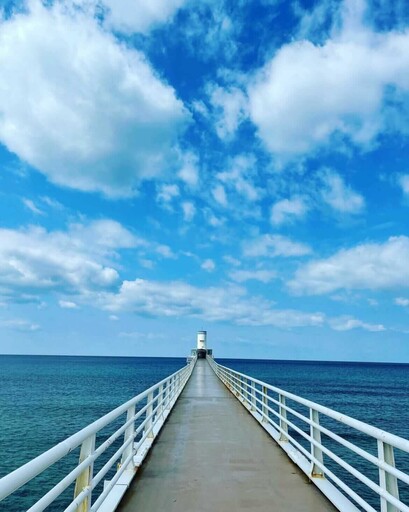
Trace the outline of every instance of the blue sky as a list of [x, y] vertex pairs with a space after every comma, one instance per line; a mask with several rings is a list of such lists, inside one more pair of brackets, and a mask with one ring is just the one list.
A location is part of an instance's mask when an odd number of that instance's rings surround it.
[[409, 170], [408, 161], [409, 113], [409, 7], [405, 1], [369, 0], [282, 1], [278, 0], [77, 0], [12, 2], [3, 0], [0, 36], [0, 353], [184, 356], [194, 344], [196, 330], [205, 328], [217, 356], [409, 362]]

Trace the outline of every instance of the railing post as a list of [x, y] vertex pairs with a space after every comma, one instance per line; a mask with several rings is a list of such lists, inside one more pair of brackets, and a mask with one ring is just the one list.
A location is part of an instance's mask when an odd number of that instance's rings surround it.
[[246, 401], [248, 406], [251, 407], [251, 394], [250, 390], [249, 379], [247, 378], [245, 379], [246, 385]]
[[[385, 470], [379, 467], [379, 486], [383, 489], [399, 500], [399, 495], [398, 482], [396, 477]], [[392, 446], [380, 440], [377, 441], [378, 447], [378, 458], [393, 467], [395, 466], [394, 450]], [[397, 512], [400, 510], [387, 501], [385, 498], [381, 497], [381, 512]]]
[[[320, 447], [321, 446], [317, 446], [311, 442], [311, 455], [319, 462], [323, 465], [323, 453]], [[314, 440], [321, 445], [321, 432], [318, 428], [311, 424], [310, 427], [310, 436], [311, 440]], [[318, 478], [324, 478], [324, 473], [322, 469], [312, 460], [311, 471], [311, 477]], [[316, 424], [319, 424], [319, 412], [313, 409], [310, 409], [310, 420]]]
[[[153, 398], [153, 392], [152, 392], [148, 394], [147, 399], [147, 403], [149, 404], [146, 411], [146, 418], [147, 418], [152, 415], [153, 411], [153, 402], [152, 404]], [[152, 431], [153, 423], [153, 417], [150, 417], [151, 418], [147, 420], [147, 422], [145, 426], [145, 430], [148, 434], [147, 435], [148, 439], [154, 437], [153, 430]]]
[[255, 411], [257, 406], [256, 397], [256, 390], [255, 383], [253, 380], [251, 383], [251, 410], [254, 411]]
[[171, 406], [171, 379], [169, 379], [166, 384], [166, 409], [168, 409], [169, 410]]
[[[133, 439], [123, 452], [121, 459], [121, 466], [127, 458], [133, 451], [133, 441], [135, 429], [134, 421], [126, 428], [124, 435], [124, 443], [131, 438]], [[127, 416], [126, 421], [128, 421], [135, 416], [135, 405], [132, 405], [127, 411]], [[133, 458], [130, 464], [134, 468]]]
[[172, 379], [169, 379], [167, 383], [167, 402], [166, 400], [167, 405], [167, 409], [170, 410], [171, 406], [172, 388]]
[[174, 399], [175, 389], [175, 377], [172, 377], [170, 383], [170, 404], [172, 404]]
[[232, 380], [231, 375], [229, 372], [225, 371], [224, 374], [224, 376], [230, 390], [233, 392], [234, 386], [234, 384]]
[[238, 376], [237, 388], [236, 395], [240, 398], [241, 391], [242, 385], [242, 377], [240, 376]]
[[262, 403], [263, 401], [262, 410], [262, 420], [260, 421], [264, 422], [268, 421], [268, 411], [267, 406], [268, 402], [268, 398], [267, 396], [268, 390], [266, 386], [262, 386], [261, 391], [262, 389]]
[[157, 415], [158, 417], [162, 415], [163, 415], [164, 403], [164, 387], [162, 383], [159, 387], [158, 396], [158, 406]]
[[236, 383], [235, 378], [234, 380], [230, 371], [227, 371], [226, 374], [226, 378], [229, 384], [229, 387], [232, 393], [235, 393], [236, 387]]
[[[74, 492], [74, 500], [85, 488], [89, 487], [90, 491], [89, 494], [81, 503], [77, 508], [77, 512], [89, 512], [91, 505], [91, 489], [93, 474], [93, 462], [77, 477]], [[81, 446], [80, 452], [79, 463], [81, 463], [95, 451], [96, 434], [92, 434], [92, 435], [85, 439]]]
[[288, 432], [287, 415], [287, 411], [284, 406], [286, 405], [286, 400], [284, 395], [280, 394], [279, 395], [279, 400], [280, 404], [279, 409], [279, 424], [281, 429], [280, 431], [280, 435], [279, 440], [284, 442], [288, 442], [288, 438], [287, 436]]

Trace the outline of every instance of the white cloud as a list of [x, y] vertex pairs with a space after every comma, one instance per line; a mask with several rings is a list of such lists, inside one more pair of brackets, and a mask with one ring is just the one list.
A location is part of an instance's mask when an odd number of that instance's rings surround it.
[[149, 2], [142, 0], [102, 0], [102, 4], [109, 8], [106, 17], [106, 24], [110, 27], [121, 32], [130, 34], [135, 32], [146, 33], [153, 27], [161, 23], [169, 22], [178, 9], [186, 3], [186, 0], [149, 0]]
[[409, 299], [401, 297], [396, 297], [394, 301], [395, 304], [404, 307], [408, 307], [409, 305]]
[[320, 313], [309, 313], [293, 310], [274, 310], [271, 303], [262, 298], [256, 297], [247, 297], [244, 289], [237, 286], [199, 288], [180, 281], [170, 282], [161, 282], [138, 279], [134, 281], [124, 281], [119, 292], [115, 294], [111, 293], [99, 294], [100, 305], [106, 309], [114, 312], [121, 311], [132, 311], [139, 314], [160, 317], [190, 317], [203, 319], [209, 321], [233, 322], [240, 325], [268, 325], [283, 328], [289, 328], [307, 326], [321, 326], [326, 318]]
[[229, 277], [234, 281], [241, 283], [250, 280], [254, 280], [262, 282], [267, 283], [276, 278], [277, 276], [276, 272], [269, 270], [260, 269], [258, 270], [234, 270], [229, 273]]
[[139, 239], [128, 230], [116, 221], [109, 219], [103, 219], [84, 223], [74, 223], [70, 224], [68, 234], [74, 247], [86, 248], [91, 252], [104, 252], [108, 250], [119, 248], [131, 248], [139, 246], [144, 246], [148, 243], [142, 239]]
[[160, 186], [159, 191], [157, 195], [157, 200], [166, 204], [166, 203], [170, 203], [172, 200], [180, 195], [180, 191], [178, 186], [174, 184], [165, 184]]
[[402, 190], [405, 195], [409, 195], [409, 174], [403, 174], [398, 177], [398, 182]]
[[205, 0], [200, 2], [194, 1], [194, 8], [184, 10], [186, 15], [183, 33], [185, 48], [189, 51], [197, 58], [198, 56], [203, 61], [213, 59], [217, 54], [219, 62], [231, 61], [235, 57], [237, 50], [237, 36], [241, 27], [241, 23], [236, 15], [234, 21], [230, 18], [226, 2], [217, 2]]
[[240, 124], [246, 117], [247, 101], [245, 96], [241, 90], [235, 87], [225, 89], [218, 86], [210, 87], [210, 101], [216, 112], [216, 119], [215, 128], [218, 136], [222, 139], [226, 139], [232, 137], [237, 130]]
[[22, 230], [0, 229], [0, 294], [15, 300], [20, 300], [27, 294], [27, 300], [34, 300], [35, 294], [51, 290], [63, 291], [71, 293], [87, 293], [91, 290], [106, 289], [119, 284], [119, 275], [112, 262], [118, 258], [117, 249], [137, 247], [141, 242], [117, 222], [110, 220], [101, 220], [83, 224], [75, 223], [70, 225], [67, 231], [47, 231], [43, 228], [31, 226]]
[[23, 160], [43, 173], [54, 183], [86, 191], [98, 191], [110, 197], [130, 195], [141, 180], [150, 179], [163, 174], [179, 158], [175, 147], [177, 137], [188, 119], [188, 115], [172, 88], [160, 80], [141, 52], [129, 49], [101, 27], [93, 17], [59, 2], [48, 8], [38, 1], [32, 0], [28, 13], [21, 13], [1, 22], [0, 41], [0, 140]]
[[0, 320], [0, 327], [5, 327], [3, 328], [14, 330], [26, 332], [32, 332], [36, 331], [40, 329], [39, 325], [23, 319], [7, 319], [3, 320]]
[[344, 213], [356, 214], [361, 212], [365, 206], [365, 202], [364, 198], [350, 187], [346, 185], [342, 177], [338, 174], [332, 171], [327, 171], [322, 174], [322, 179], [324, 186], [321, 192], [323, 200], [335, 210]]
[[207, 271], [208, 272], [212, 272], [214, 271], [216, 266], [213, 260], [209, 259], [207, 259], [202, 263], [201, 267], [202, 269]]
[[225, 207], [226, 207], [228, 203], [224, 187], [223, 186], [219, 184], [212, 190], [212, 194], [215, 200], [221, 205]]
[[222, 172], [217, 174], [217, 178], [232, 190], [234, 190], [247, 201], [254, 202], [258, 200], [263, 194], [262, 190], [254, 185], [254, 181], [256, 165], [256, 160], [253, 154], [243, 154], [235, 157], [231, 162], [228, 170]]
[[176, 256], [173, 252], [171, 248], [169, 246], [162, 244], [158, 244], [160, 245], [157, 245], [155, 250], [158, 254], [164, 258], [168, 259], [172, 259], [176, 258]]
[[303, 9], [301, 2], [297, 2], [292, 5], [294, 12], [300, 19], [299, 27], [297, 33], [297, 38], [300, 39], [321, 38], [326, 35], [325, 27], [332, 18], [339, 7], [339, 3], [334, 0], [325, 0]]
[[196, 209], [193, 203], [188, 201], [184, 201], [181, 205], [183, 213], [184, 219], [187, 223], [188, 222], [192, 221], [195, 215], [196, 211]]
[[180, 156], [181, 161], [182, 165], [178, 173], [179, 178], [186, 183], [189, 187], [194, 187], [198, 184], [199, 178], [199, 171], [198, 164], [199, 160], [195, 153], [187, 152]]
[[116, 315], [109, 315], [109, 320], [114, 321], [118, 321], [119, 319], [120, 318]]
[[373, 332], [377, 332], [386, 331], [385, 327], [381, 324], [372, 324], [366, 323], [362, 321], [349, 316], [340, 316], [342, 317], [334, 318], [329, 320], [329, 324], [331, 328], [337, 331], [347, 331], [358, 328], [368, 331]]
[[285, 257], [302, 256], [311, 253], [311, 248], [303, 243], [295, 242], [288, 238], [280, 235], [270, 235], [266, 234], [247, 241], [243, 245], [243, 254], [247, 257], [276, 257], [281, 256]]
[[224, 222], [224, 219], [216, 216], [215, 215], [211, 209], [208, 208], [204, 210], [204, 214], [205, 218], [209, 225], [216, 228], [222, 226]]
[[145, 258], [140, 258], [139, 261], [140, 265], [145, 268], [148, 269], [153, 269], [155, 264], [154, 263], [152, 260]]
[[197, 113], [206, 118], [209, 117], [209, 111], [205, 103], [201, 100], [196, 100], [191, 103], [191, 107], [193, 111]]
[[44, 215], [44, 213], [41, 209], [37, 207], [33, 201], [27, 198], [23, 198], [22, 201], [26, 208], [28, 209], [32, 212], [37, 215]]
[[284, 199], [276, 203], [272, 206], [271, 213], [271, 223], [274, 225], [279, 225], [290, 222], [294, 221], [295, 219], [304, 217], [304, 216], [308, 210], [308, 207], [304, 199], [300, 197], [294, 197], [291, 199]]
[[150, 341], [155, 340], [164, 339], [165, 335], [162, 333], [152, 333], [148, 332], [148, 333], [136, 331], [133, 331], [129, 332], [120, 332], [118, 336], [122, 338], [127, 338]]
[[298, 269], [293, 279], [288, 284], [291, 291], [298, 294], [319, 294], [330, 293], [336, 290], [345, 289], [396, 289], [409, 287], [409, 238], [405, 236], [390, 237], [385, 243], [365, 243], [349, 249], [344, 249], [325, 259], [311, 261]]
[[384, 102], [385, 95], [393, 89], [406, 93], [409, 89], [408, 57], [409, 31], [396, 31], [374, 33], [362, 24], [364, 1], [345, 0], [341, 29], [333, 27], [330, 38], [322, 44], [315, 44], [306, 40], [300, 40], [284, 45], [255, 77], [248, 86], [250, 117], [256, 126], [260, 137], [271, 152], [289, 157], [307, 153], [328, 143], [334, 135], [340, 135], [364, 147], [371, 143], [385, 126], [390, 103]]
[[42, 202], [49, 207], [56, 210], [63, 210], [64, 208], [64, 206], [58, 201], [54, 199], [47, 196], [42, 196], [41, 199]]
[[223, 255], [223, 260], [227, 263], [232, 266], [237, 267], [241, 265], [241, 261], [229, 255], [225, 255], [224, 257]]
[[74, 302], [65, 300], [59, 300], [58, 302], [60, 307], [64, 309], [78, 309], [78, 305]]

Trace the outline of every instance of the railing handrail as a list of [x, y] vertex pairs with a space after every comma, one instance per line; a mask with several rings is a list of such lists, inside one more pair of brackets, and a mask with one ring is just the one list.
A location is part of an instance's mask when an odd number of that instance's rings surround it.
[[[409, 441], [403, 438], [306, 399], [243, 373], [229, 368], [209, 359], [209, 364], [220, 379], [276, 441], [279, 445], [331, 502], [341, 511], [349, 512], [363, 510], [370, 512], [377, 512], [374, 508], [330, 468], [324, 459], [324, 455], [379, 496], [381, 512], [409, 512], [409, 506], [400, 500], [398, 482], [409, 484], [409, 475], [395, 467], [394, 447], [409, 454]], [[372, 438], [377, 444], [377, 456], [339, 435], [331, 429], [320, 424], [320, 415], [330, 418]], [[338, 455], [327, 442], [321, 442], [321, 434], [366, 460], [374, 466], [378, 472], [379, 478], [377, 482], [365, 475], [362, 470]], [[307, 414], [289, 406], [287, 399], [308, 408]], [[308, 425], [309, 433], [294, 423], [292, 416]], [[293, 432], [309, 444], [309, 450], [304, 446]], [[361, 509], [356, 508], [354, 501]]]
[[233, 370], [214, 361], [215, 364], [222, 368], [230, 371], [242, 377], [250, 379], [254, 382], [288, 398], [299, 403], [324, 414], [329, 417], [346, 425], [361, 431], [366, 434], [379, 440], [387, 443], [401, 450], [409, 453], [409, 440], [386, 431], [362, 421], [349, 416], [345, 414], [294, 394], [238, 371]]
[[196, 361], [195, 359], [188, 364], [132, 398], [54, 446], [0, 479], [0, 501], [11, 494], [77, 448], [91, 436], [95, 435], [102, 429], [127, 412], [138, 403], [152, 395], [153, 393], [179, 376], [184, 375], [190, 371], [189, 378]]

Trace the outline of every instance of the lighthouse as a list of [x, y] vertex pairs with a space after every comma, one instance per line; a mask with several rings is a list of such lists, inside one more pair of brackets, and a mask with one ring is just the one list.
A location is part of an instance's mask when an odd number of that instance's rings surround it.
[[206, 348], [206, 343], [207, 331], [198, 331], [197, 336], [197, 343], [196, 347], [197, 357], [200, 358], [205, 358], [207, 349]]
[[195, 348], [191, 350], [191, 355], [189, 359], [194, 357], [197, 356], [197, 358], [201, 358], [212, 357], [212, 349], [207, 348], [207, 331], [202, 330], [197, 332], [197, 339], [196, 348]]

